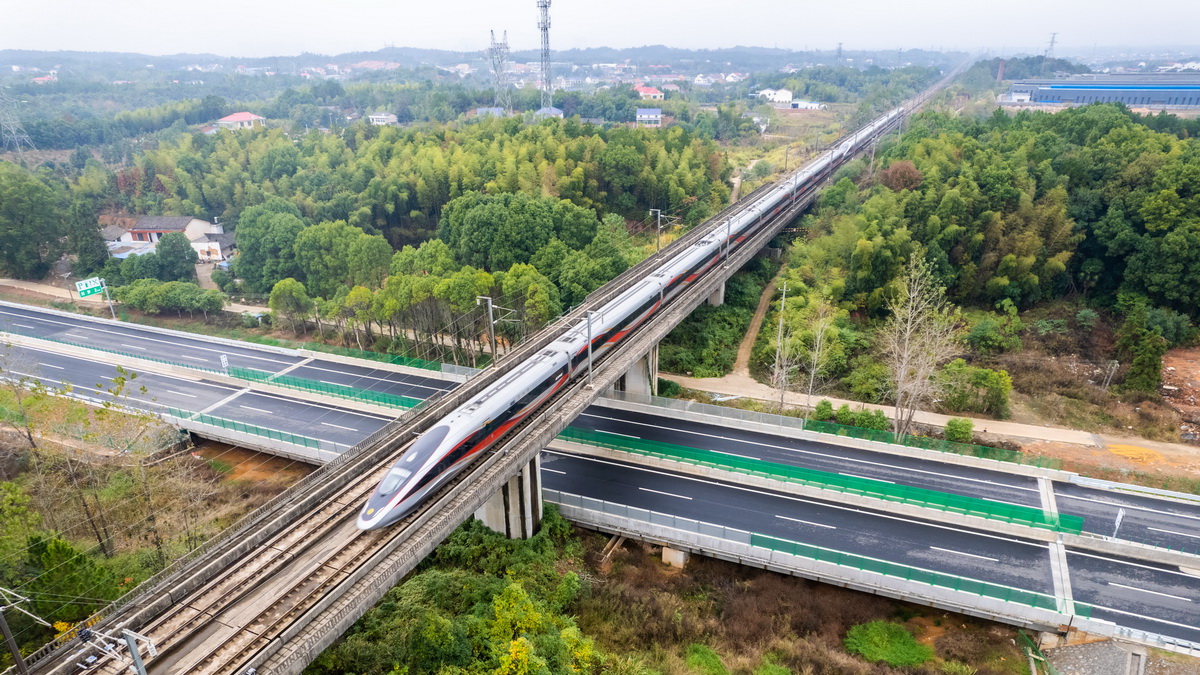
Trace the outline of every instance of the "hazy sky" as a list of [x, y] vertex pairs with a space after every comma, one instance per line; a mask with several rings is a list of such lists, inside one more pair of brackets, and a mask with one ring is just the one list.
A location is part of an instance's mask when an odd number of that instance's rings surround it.
[[[749, 45], [788, 48], [833, 48], [842, 41], [847, 49], [910, 47], [1042, 51], [1051, 32], [1059, 32], [1058, 53], [1087, 53], [1095, 45], [1200, 44], [1200, 0], [1164, 0], [1143, 5], [1122, 0], [825, 0], [738, 0], [731, 2], [672, 0], [553, 0], [551, 46], [556, 49], [601, 46], [627, 47], [654, 44], [691, 48]], [[0, 48], [126, 51], [159, 54], [206, 52], [232, 56], [290, 55], [306, 51], [328, 54], [372, 50], [388, 45], [474, 50], [486, 48], [489, 29], [507, 30], [513, 50], [538, 47], [536, 0], [347, 0], [318, 2], [314, 0], [64, 0], [41, 2], [5, 0], [0, 11]]]

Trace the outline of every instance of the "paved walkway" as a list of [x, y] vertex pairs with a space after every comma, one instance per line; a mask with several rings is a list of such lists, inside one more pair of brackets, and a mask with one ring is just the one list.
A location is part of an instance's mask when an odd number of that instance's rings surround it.
[[[982, 434], [1006, 436], [1020, 439], [1053, 441], [1095, 446], [1105, 444], [1101, 438], [1089, 432], [1046, 426], [1045, 427], [1012, 422], [976, 419], [976, 431]], [[660, 373], [660, 377], [673, 381], [687, 388], [730, 396], [741, 396], [758, 400], [777, 402], [779, 398], [778, 390], [757, 381], [745, 374], [734, 373], [722, 378], [694, 378]], [[806, 394], [789, 392], [785, 396], [785, 402], [791, 405], [803, 407], [813, 405], [823, 399], [829, 400], [835, 408], [845, 404], [856, 410], [863, 408], [881, 410], [891, 418], [895, 409], [890, 406], [876, 405], [825, 396], [816, 396], [809, 402]], [[936, 413], [920, 411], [914, 417], [916, 422], [930, 426], [943, 427], [952, 416]]]
[[[1139, 438], [1102, 435], [1084, 431], [1046, 425], [1034, 425], [1005, 421], [973, 418], [976, 434], [984, 437], [995, 436], [1025, 441], [1046, 441], [1113, 449], [1129, 448], [1138, 449], [1147, 448], [1186, 457], [1200, 457], [1200, 449], [1192, 445], [1152, 441]], [[686, 388], [727, 396], [738, 396], [777, 404], [779, 399], [779, 391], [756, 380], [746, 374], [732, 373], [722, 378], [692, 378], [660, 372], [659, 377], [675, 382]], [[811, 406], [823, 399], [829, 400], [836, 409], [845, 403], [855, 410], [863, 408], [882, 410], [890, 418], [894, 417], [894, 408], [890, 406], [871, 404], [825, 396], [814, 396], [810, 404], [805, 394], [788, 392], [785, 397], [786, 404], [799, 407]], [[943, 427], [949, 419], [966, 415], [954, 416], [918, 410], [914, 417], [915, 421], [928, 426]]]

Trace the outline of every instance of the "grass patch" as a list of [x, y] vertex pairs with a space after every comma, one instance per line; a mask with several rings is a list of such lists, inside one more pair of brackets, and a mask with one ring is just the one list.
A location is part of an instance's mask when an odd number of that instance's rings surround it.
[[708, 646], [697, 644], [692, 644], [688, 646], [686, 657], [686, 663], [689, 668], [704, 675], [728, 675], [728, 671], [723, 664], [718, 654]]
[[910, 631], [899, 624], [887, 621], [873, 621], [868, 623], [854, 626], [848, 632], [843, 644], [848, 651], [861, 656], [870, 662], [883, 662], [894, 667], [916, 666], [933, 659], [933, 650], [929, 647], [918, 643]]

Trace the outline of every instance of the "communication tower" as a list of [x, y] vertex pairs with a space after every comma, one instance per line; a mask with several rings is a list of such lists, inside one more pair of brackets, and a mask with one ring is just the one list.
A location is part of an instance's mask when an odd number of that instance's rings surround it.
[[838, 46], [836, 51], [835, 62], [840, 64], [842, 60], [843, 50], [843, 43], [839, 42]]
[[504, 109], [506, 113], [511, 112], [511, 91], [508, 83], [507, 66], [509, 50], [506, 30], [503, 35], [502, 41], [498, 42], [495, 40], [494, 31], [491, 31], [491, 41], [489, 51], [493, 70], [495, 85], [495, 106]]
[[539, 28], [541, 33], [541, 102], [543, 108], [552, 107], [552, 92], [549, 35], [550, 24], [549, 11], [551, 0], [538, 0], [537, 4], [540, 12]]

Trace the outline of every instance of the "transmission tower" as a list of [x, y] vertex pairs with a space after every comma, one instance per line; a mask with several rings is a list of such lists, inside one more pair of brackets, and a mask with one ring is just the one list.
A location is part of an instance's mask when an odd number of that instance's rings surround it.
[[1057, 34], [1056, 32], [1052, 32], [1045, 54], [1045, 58], [1047, 61], [1054, 58], [1054, 48], [1056, 44], [1056, 38]]
[[542, 108], [552, 107], [552, 92], [549, 35], [550, 24], [549, 11], [551, 0], [538, 0], [537, 4], [540, 12], [539, 28], [541, 33], [541, 100]]
[[26, 151], [37, 153], [36, 148], [22, 127], [17, 110], [18, 102], [10, 96], [0, 86], [0, 151], [9, 150], [14, 151], [20, 160], [24, 160]]
[[493, 71], [496, 91], [495, 96], [495, 106], [504, 109], [506, 113], [511, 112], [511, 95], [507, 75], [507, 66], [509, 50], [506, 30], [500, 43], [495, 40], [494, 31], [491, 31], [491, 41], [489, 50]]
[[840, 64], [842, 60], [843, 50], [843, 43], [839, 42], [838, 46], [836, 51], [835, 62]]

